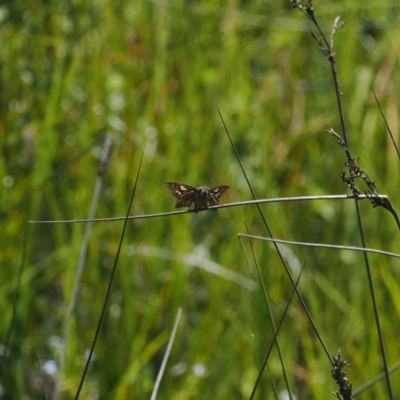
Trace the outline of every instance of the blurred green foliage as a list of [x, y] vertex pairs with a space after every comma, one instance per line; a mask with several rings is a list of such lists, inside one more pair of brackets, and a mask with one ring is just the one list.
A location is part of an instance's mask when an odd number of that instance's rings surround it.
[[[147, 214], [173, 210], [174, 200], [162, 185], [167, 180], [198, 186], [231, 185], [227, 202], [252, 199], [217, 112], [218, 105], [258, 198], [347, 193], [339, 177], [346, 155], [325, 130], [331, 128], [341, 132], [329, 63], [310, 34], [311, 24], [286, 1], [149, 1], [15, 0], [1, 3], [0, 10], [0, 98], [1, 190], [0, 349], [1, 360], [0, 399], [35, 399], [52, 398], [64, 326], [83, 238], [84, 224], [32, 225], [26, 221], [86, 218], [91, 204], [101, 150], [107, 133], [116, 143], [106, 171], [96, 217], [125, 216], [141, 153], [145, 155], [131, 214]], [[267, 234], [255, 207], [238, 207], [218, 211], [129, 222], [106, 315], [81, 397], [87, 399], [149, 399], [179, 307], [183, 314], [159, 392], [159, 399], [248, 399], [273, 335], [247, 240], [242, 248], [236, 233]], [[358, 2], [344, 1], [319, 1], [314, 4], [321, 27], [328, 36], [337, 14], [348, 24], [335, 36], [335, 49], [352, 154], [399, 210], [400, 164], [371, 92], [375, 90], [398, 144], [400, 140], [398, 110], [400, 25], [399, 5], [387, 0]], [[353, 366], [346, 370], [355, 390], [383, 371], [362, 253], [285, 246], [284, 255], [295, 276], [302, 264], [307, 263], [299, 288], [332, 355], [339, 349]], [[74, 398], [103, 303], [122, 230], [122, 222], [94, 223], [70, 334], [60, 386], [60, 399]], [[276, 238], [360, 246], [354, 203], [322, 201], [265, 205], [261, 207]], [[296, 298], [278, 336], [292, 392], [297, 399], [327, 399], [337, 388], [330, 374], [330, 365]], [[399, 362], [400, 262], [374, 254], [370, 258], [390, 366]], [[292, 289], [273, 246], [254, 241], [275, 320], [279, 321]], [[368, 246], [398, 253], [399, 232], [390, 213], [362, 201], [361, 208]], [[281, 363], [274, 349], [255, 398], [263, 399], [286, 398]], [[389, 398], [383, 380], [363, 394], [363, 399]], [[393, 393], [400, 393], [399, 373], [393, 373]]]

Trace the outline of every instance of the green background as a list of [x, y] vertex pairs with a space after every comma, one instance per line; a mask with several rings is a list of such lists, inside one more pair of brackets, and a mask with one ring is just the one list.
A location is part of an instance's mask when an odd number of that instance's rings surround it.
[[[95, 217], [125, 216], [141, 156], [143, 161], [131, 215], [174, 211], [174, 199], [162, 185], [169, 180], [196, 186], [230, 185], [231, 190], [224, 203], [252, 199], [218, 114], [218, 106], [258, 198], [350, 193], [338, 176], [344, 169], [345, 153], [325, 130], [332, 128], [341, 135], [330, 65], [311, 34], [312, 24], [287, 1], [149, 1], [17, 0], [0, 5], [0, 143], [1, 147], [0, 178], [1, 239], [0, 244], [0, 353], [1, 357], [0, 399], [42, 399], [51, 395], [57, 376], [49, 366], [59, 362], [63, 333], [85, 229], [85, 224], [27, 224], [27, 220], [87, 219], [95, 186], [100, 154], [107, 134], [115, 143], [104, 177]], [[248, 240], [238, 241], [238, 232], [268, 235], [254, 205], [208, 212], [134, 221], [128, 223], [106, 314], [81, 396], [86, 399], [149, 399], [179, 307], [183, 313], [159, 392], [159, 399], [248, 399], [273, 334]], [[315, 1], [317, 19], [328, 38], [336, 16], [348, 24], [336, 35], [334, 44], [352, 155], [399, 211], [400, 168], [397, 157], [371, 91], [375, 91], [398, 144], [400, 27], [399, 4], [388, 1]], [[366, 273], [363, 253], [284, 246], [284, 256], [294, 277], [306, 263], [299, 289], [332, 356], [340, 349], [352, 367], [346, 370], [355, 390], [384, 371]], [[101, 222], [93, 225], [70, 332], [58, 398], [68, 400], [75, 396], [102, 307], [123, 228], [123, 222]], [[275, 237], [287, 240], [361, 246], [354, 201], [271, 203], [261, 207]], [[298, 399], [330, 398], [337, 387], [330, 374], [331, 364], [321, 347], [298, 300], [294, 298], [278, 338], [292, 393]], [[389, 365], [399, 362], [400, 264], [396, 259], [371, 254], [370, 261]], [[255, 253], [262, 272], [275, 322], [279, 321], [293, 289], [272, 245], [254, 240]], [[394, 252], [399, 252], [399, 231], [391, 214], [364, 201], [360, 203], [367, 246]], [[283, 398], [286, 387], [278, 355], [274, 348], [255, 399]], [[363, 399], [389, 398], [384, 379], [362, 394]], [[399, 372], [392, 375], [392, 392], [400, 393]]]

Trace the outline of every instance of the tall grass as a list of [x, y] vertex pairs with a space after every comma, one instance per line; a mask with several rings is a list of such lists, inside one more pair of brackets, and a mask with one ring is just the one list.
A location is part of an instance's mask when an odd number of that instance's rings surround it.
[[[59, 399], [74, 398], [97, 325], [121, 236], [123, 221], [93, 224], [61, 375], [59, 369], [63, 333], [85, 231], [84, 224], [26, 225], [27, 220], [85, 219], [89, 214], [105, 134], [112, 135], [115, 145], [106, 173], [95, 217], [125, 216], [140, 157], [145, 154], [131, 214], [146, 214], [173, 210], [174, 200], [162, 185], [169, 180], [196, 186], [226, 184], [232, 188], [226, 201], [248, 200], [252, 197], [218, 115], [219, 107], [257, 198], [349, 193], [339, 178], [346, 156], [326, 129], [341, 130], [329, 64], [310, 34], [311, 23], [287, 2], [180, 2], [132, 1], [72, 2], [51, 0], [47, 3], [14, 1], [0, 7], [1, 39], [0, 141], [2, 150], [0, 210], [1, 216], [0, 325], [0, 396], [11, 398], [50, 398], [59, 380]], [[293, 288], [274, 248], [263, 242], [252, 242], [272, 311], [269, 316], [248, 241], [237, 239], [238, 232], [267, 235], [255, 206], [129, 222], [126, 232], [107, 311], [80, 398], [150, 399], [179, 308], [183, 312], [158, 394], [159, 399], [246, 399], [250, 397], [273, 335], [269, 317], [278, 324]], [[399, 75], [398, 58], [400, 41], [398, 6], [389, 1], [369, 2], [319, 2], [314, 4], [322, 29], [328, 36], [337, 14], [348, 23], [335, 37], [335, 49], [351, 151], [382, 193], [387, 194], [399, 210], [400, 164], [371, 91], [373, 87], [399, 144], [398, 97]], [[382, 359], [362, 253], [285, 246], [280, 249], [295, 280], [305, 263], [298, 289], [332, 357], [341, 348], [342, 358], [353, 365], [345, 371], [355, 390], [383, 372]], [[294, 298], [277, 337], [289, 382], [285, 385], [282, 365], [275, 346], [254, 398], [282, 398], [288, 389], [295, 399], [327, 399], [337, 387], [329, 372], [332, 368], [299, 301]], [[361, 246], [356, 215], [352, 201], [324, 201], [260, 205], [275, 237], [300, 241]], [[398, 322], [400, 315], [399, 261], [378, 255], [370, 255], [370, 264], [389, 367], [399, 362]], [[381, 208], [373, 209], [368, 202], [359, 202], [367, 246], [399, 253], [399, 232], [391, 214]], [[364, 399], [390, 398], [384, 378], [362, 394]], [[394, 399], [400, 392], [398, 371], [390, 375]], [[246, 284], [230, 279], [223, 267], [241, 275]], [[214, 262], [214, 273], [205, 267]]]

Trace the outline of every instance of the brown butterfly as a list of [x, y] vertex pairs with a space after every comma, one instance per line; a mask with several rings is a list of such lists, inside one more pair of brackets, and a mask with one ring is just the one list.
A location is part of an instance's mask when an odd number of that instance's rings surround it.
[[[176, 208], [187, 207], [192, 208], [193, 206], [194, 213], [198, 213], [198, 211], [206, 209], [211, 206], [219, 205], [220, 201], [219, 200], [223, 194], [229, 190], [229, 186], [217, 186], [210, 188], [202, 186], [197, 188], [184, 184], [171, 182], [167, 182], [165, 185], [171, 194], [177, 199], [175, 205]], [[217, 209], [213, 209], [212, 211], [217, 211]]]

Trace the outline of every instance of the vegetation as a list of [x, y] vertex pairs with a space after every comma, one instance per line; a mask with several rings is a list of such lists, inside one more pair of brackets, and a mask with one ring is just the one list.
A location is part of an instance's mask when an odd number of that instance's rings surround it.
[[[218, 112], [219, 109], [257, 199], [351, 193], [340, 178], [347, 155], [328, 130], [332, 129], [343, 138], [330, 63], [309, 31], [320, 37], [313, 23], [288, 1], [153, 1], [13, 0], [0, 5], [1, 71], [0, 111], [1, 181], [0, 302], [0, 399], [75, 398], [100, 317], [114, 265], [116, 269], [94, 353], [79, 396], [85, 399], [150, 399], [179, 309], [182, 313], [158, 392], [158, 399], [249, 399], [271, 342], [273, 347], [253, 399], [327, 399], [340, 390], [331, 372], [343, 360], [352, 365], [344, 370], [356, 396], [364, 385], [384, 372], [383, 356], [372, 302], [374, 292], [389, 367], [399, 364], [400, 264], [397, 258], [369, 254], [370, 281], [363, 252], [281, 245], [280, 249], [295, 282], [300, 275], [298, 290], [331, 357], [327, 356], [297, 294], [292, 297], [293, 286], [273, 244], [237, 236], [240, 232], [269, 237], [256, 205], [128, 221], [118, 259], [124, 221], [85, 223], [32, 224], [27, 221], [64, 220], [125, 216], [143, 155], [130, 216], [174, 211], [174, 199], [164, 186], [164, 182], [180, 182], [195, 186], [230, 185], [230, 192], [221, 202], [236, 202], [253, 199]], [[400, 141], [398, 107], [400, 26], [398, 5], [388, 1], [341, 1], [314, 1], [317, 20], [328, 40], [337, 15], [347, 24], [334, 36], [334, 48], [351, 155], [399, 211], [400, 171], [398, 157], [373, 94], [373, 89], [398, 145]], [[361, 232], [365, 235], [366, 247], [399, 253], [399, 230], [392, 215], [381, 207], [373, 208], [368, 201], [358, 201], [363, 226], [360, 230], [354, 200], [322, 200], [259, 205], [275, 238], [305, 242], [361, 246]], [[398, 398], [400, 380], [396, 371], [387, 377], [360, 391], [364, 400]], [[114, 144], [106, 163], [99, 162], [110, 138]], [[270, 319], [277, 326], [285, 316], [276, 341]]]

